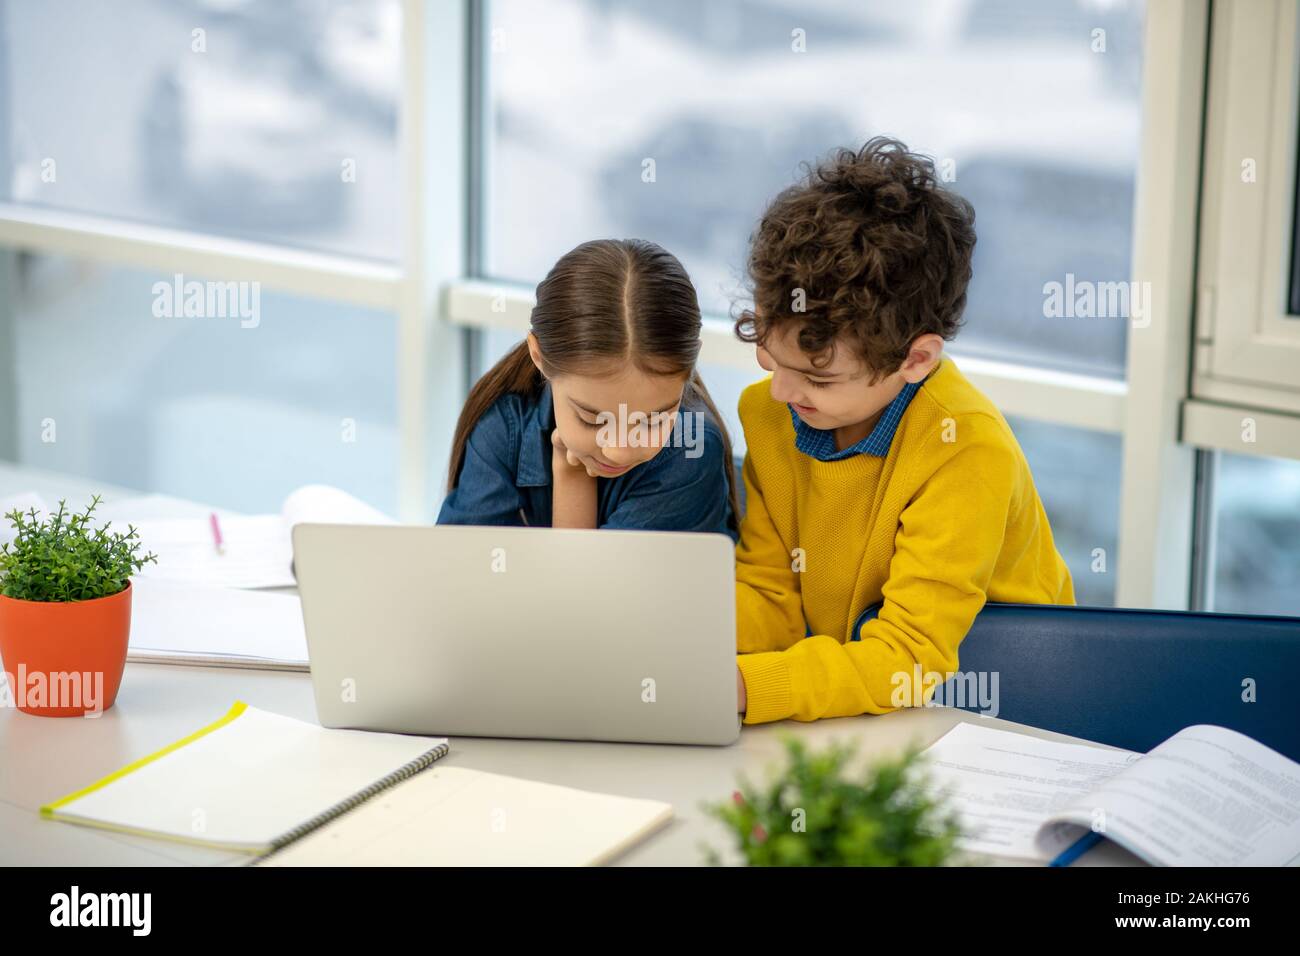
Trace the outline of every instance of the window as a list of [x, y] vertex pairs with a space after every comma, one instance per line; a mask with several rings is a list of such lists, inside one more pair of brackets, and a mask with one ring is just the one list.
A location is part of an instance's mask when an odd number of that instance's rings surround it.
[[1300, 14], [1293, 0], [1232, 1], [1214, 4], [1205, 141], [1204, 195], [1201, 222], [1197, 314], [1197, 345], [1193, 389], [1196, 398], [1300, 415], [1300, 323], [1290, 309], [1297, 166], [1296, 150], [1300, 135]]
[[[887, 133], [936, 158], [940, 175], [976, 205], [979, 241], [965, 327], [952, 350], [966, 372], [1002, 409], [1019, 435], [1082, 603], [1180, 607], [1186, 603], [1194, 513], [1214, 516], [1218, 528], [1195, 553], [1221, 608], [1278, 608], [1249, 536], [1279, 542], [1271, 569], [1292, 568], [1285, 459], [1300, 459], [1300, 327], [1291, 305], [1299, 280], [1300, 8], [1288, 0], [1217, 0], [1211, 5], [1112, 0], [816, 0], [546, 0], [301, 0], [197, 3], [0, 0], [0, 287], [0, 347], [0, 454], [25, 464], [249, 510], [275, 509], [288, 481], [328, 480], [410, 520], [428, 521], [436, 506], [469, 354], [487, 364], [528, 327], [529, 291], [562, 252], [595, 235], [642, 235], [682, 257], [715, 320], [743, 301], [746, 241], [764, 204], [829, 147]], [[263, 284], [260, 327], [154, 317], [150, 289], [176, 272]], [[1052, 316], [1048, 289], [1127, 280], [1153, 279], [1159, 320], [1145, 330], [1115, 314]], [[739, 390], [762, 374], [722, 321], [707, 325], [701, 371], [731, 424]], [[1193, 512], [1192, 448], [1239, 450], [1247, 426], [1257, 441], [1243, 465], [1224, 455], [1219, 487]], [[1237, 467], [1253, 489], [1231, 504]], [[356, 445], [340, 440], [344, 418], [357, 421]], [[43, 441], [43, 419], [55, 421], [58, 440]], [[273, 453], [289, 446], [298, 471]]]
[[265, 292], [245, 300], [258, 306], [230, 317], [184, 317], [161, 307], [156, 282], [169, 287], [175, 278], [51, 257], [18, 257], [12, 335], [16, 378], [18, 459], [25, 467], [86, 476], [137, 491], [160, 492], [249, 513], [278, 512], [286, 494], [306, 481], [336, 485], [389, 513], [396, 512], [397, 451], [394, 318], [389, 314]]
[[1214, 540], [1210, 572], [1213, 586], [1208, 602], [1212, 610], [1256, 614], [1300, 615], [1300, 462], [1219, 452], [1214, 482]]
[[1192, 397], [1183, 403], [1181, 439], [1201, 449], [1202, 484], [1198, 498], [1198, 557], [1195, 581], [1198, 603], [1210, 610], [1300, 615], [1300, 523], [1300, 338], [1300, 162], [1300, 14], [1291, 0], [1220, 0], [1213, 5], [1207, 103]]
[[[487, 8], [483, 274], [488, 280], [532, 285], [572, 246], [598, 235], [639, 236], [660, 242], [684, 260], [707, 312], [725, 316], [743, 299], [747, 239], [765, 203], [825, 150], [887, 133], [936, 158], [941, 175], [975, 205], [979, 238], [965, 325], [953, 353], [1111, 379], [1124, 377], [1128, 316], [1047, 315], [1045, 285], [1128, 280], [1140, 114], [1142, 3], [1063, 0], [1033, 4], [851, 3], [631, 2], [494, 0]], [[1021, 418], [1014, 422], [1083, 604], [1114, 604], [1121, 444], [1119, 436]], [[704, 363], [700, 371], [731, 426], [738, 453], [745, 447], [734, 412], [741, 388], [764, 375], [755, 362], [752, 370]], [[481, 372], [518, 336], [503, 330], [486, 337]]]
[[1109, 606], [1115, 605], [1121, 458], [1122, 444], [1118, 435], [1015, 418], [1008, 419], [1027, 459], [1054, 536], [1056, 547], [1070, 569], [1078, 605]]
[[397, 0], [280, 0], [274, 3], [177, 4], [166, 0], [25, 2], [0, 0], [0, 147], [0, 200], [383, 260], [398, 258], [397, 149], [400, 11]]
[[612, 4], [595, 0], [495, 0], [489, 5], [485, 275], [533, 284], [572, 246], [599, 235], [637, 236], [658, 241], [684, 260], [707, 312], [726, 313], [742, 292], [747, 239], [766, 201], [795, 177], [798, 167], [836, 145], [858, 146], [873, 134], [889, 134], [937, 158], [941, 174], [976, 206], [979, 237], [966, 328], [958, 339], [958, 351], [1118, 379], [1125, 371], [1126, 317], [1047, 316], [1044, 285], [1128, 280], [1138, 139], [1143, 4], [1070, 0], [1014, 4], [984, 0], [967, 4], [863, 2], [826, 3], [640, 0]]

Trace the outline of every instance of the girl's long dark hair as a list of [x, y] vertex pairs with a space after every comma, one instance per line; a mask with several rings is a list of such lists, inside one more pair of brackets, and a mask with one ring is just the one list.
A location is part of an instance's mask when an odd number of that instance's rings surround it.
[[[730, 438], [723, 420], [695, 368], [700, 348], [701, 315], [696, 292], [682, 264], [671, 254], [652, 241], [632, 240], [590, 240], [563, 256], [538, 286], [531, 321], [547, 376], [580, 373], [602, 365], [632, 364], [649, 375], [688, 375], [682, 406], [696, 398], [705, 406], [721, 432], [733, 522], [740, 520]], [[460, 415], [454, 435], [447, 490], [455, 489], [471, 431], [485, 412], [505, 393], [535, 396], [544, 386], [544, 377], [531, 360], [526, 341], [518, 344], [475, 384]]]

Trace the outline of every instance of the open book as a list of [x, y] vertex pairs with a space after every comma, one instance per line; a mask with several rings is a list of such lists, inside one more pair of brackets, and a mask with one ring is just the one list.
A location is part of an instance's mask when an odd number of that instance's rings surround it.
[[131, 521], [138, 528], [143, 549], [157, 554], [157, 563], [146, 564], [137, 577], [233, 588], [291, 587], [297, 584], [292, 570], [292, 526], [305, 522], [373, 524], [394, 524], [393, 519], [340, 489], [322, 485], [308, 485], [294, 491], [286, 499], [279, 514], [248, 516], [217, 515], [220, 548], [209, 517]]
[[300, 599], [294, 594], [193, 585], [170, 580], [134, 578], [128, 660], [152, 663], [181, 663], [248, 668], [308, 671], [308, 653]]
[[1151, 864], [1176, 866], [1300, 866], [1300, 765], [1242, 734], [1218, 726], [1196, 725], [1183, 729], [1145, 754], [1087, 745], [1060, 743], [963, 721], [925, 751], [931, 782], [947, 792], [967, 834], [961, 845], [970, 852], [1051, 861], [1100, 837], [1113, 841]]
[[606, 861], [670, 821], [672, 806], [654, 801], [600, 794], [457, 767], [432, 766], [449, 752], [447, 739], [324, 728], [236, 702], [223, 718], [170, 745], [40, 809], [47, 819], [258, 855], [269, 865], [588, 865]]

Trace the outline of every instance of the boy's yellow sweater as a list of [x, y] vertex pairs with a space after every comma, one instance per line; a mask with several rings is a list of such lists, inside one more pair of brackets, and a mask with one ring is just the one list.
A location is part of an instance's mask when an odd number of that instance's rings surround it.
[[[986, 601], [1074, 604], [1071, 574], [1058, 553], [1026, 460], [1005, 419], [945, 356], [910, 401], [885, 458], [862, 453], [827, 463], [799, 452], [788, 406], [770, 397], [770, 377], [745, 388], [738, 407], [748, 447], [744, 465], [747, 501], [737, 552], [737, 659], [747, 690], [746, 724], [894, 711], [899, 674], [956, 672], [959, 644]], [[866, 607], [883, 601], [877, 617], [862, 624], [859, 641], [851, 641], [853, 625]]]

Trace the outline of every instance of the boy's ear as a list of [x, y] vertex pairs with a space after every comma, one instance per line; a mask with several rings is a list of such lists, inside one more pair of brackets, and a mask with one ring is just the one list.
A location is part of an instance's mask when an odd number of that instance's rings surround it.
[[944, 340], [938, 334], [929, 333], [920, 336], [911, 343], [908, 355], [899, 371], [904, 380], [909, 383], [921, 382], [928, 376], [940, 359], [943, 350]]
[[537, 339], [533, 332], [527, 332], [526, 340], [530, 357], [533, 363], [541, 373], [545, 376], [542, 366], [541, 354]]

